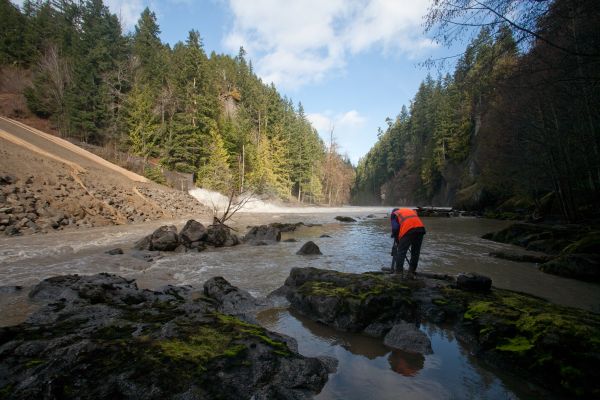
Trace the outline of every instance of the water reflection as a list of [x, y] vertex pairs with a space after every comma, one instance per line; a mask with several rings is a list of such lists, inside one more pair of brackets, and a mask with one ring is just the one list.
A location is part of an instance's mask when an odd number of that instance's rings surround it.
[[508, 378], [498, 378], [497, 372], [491, 372], [480, 365], [469, 354], [468, 350], [459, 345], [450, 331], [431, 325], [421, 326], [432, 341], [434, 354], [426, 356], [391, 349], [382, 344], [382, 340], [361, 335], [341, 332], [307, 319], [302, 316], [284, 309], [267, 310], [258, 315], [259, 322], [268, 329], [297, 338], [300, 353], [309, 356], [329, 355], [337, 358], [339, 362], [337, 371], [330, 375], [328, 383], [316, 398], [321, 400], [326, 399], [383, 399], [502, 399], [535, 398], [539, 394]]
[[388, 361], [392, 370], [404, 376], [410, 377], [415, 376], [424, 367], [425, 359], [424, 355], [417, 353], [412, 353], [399, 350], [393, 350], [388, 357]]

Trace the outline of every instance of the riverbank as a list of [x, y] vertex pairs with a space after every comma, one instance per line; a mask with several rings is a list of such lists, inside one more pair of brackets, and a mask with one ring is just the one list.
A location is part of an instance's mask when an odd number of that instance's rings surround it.
[[591, 282], [600, 282], [600, 227], [591, 225], [572, 225], [521, 223], [515, 223], [502, 230], [486, 234], [482, 238], [502, 243], [507, 243], [522, 247], [528, 250], [546, 253], [541, 255], [532, 255], [513, 253], [496, 253], [491, 255], [498, 257], [512, 259], [519, 261], [532, 261], [538, 263], [541, 271], [560, 276]]
[[143, 177], [109, 162], [61, 138], [42, 132], [16, 121], [0, 117], [0, 235], [14, 236], [93, 227], [130, 224], [189, 216], [198, 217], [209, 213], [208, 208], [200, 204], [189, 194], [156, 184]]

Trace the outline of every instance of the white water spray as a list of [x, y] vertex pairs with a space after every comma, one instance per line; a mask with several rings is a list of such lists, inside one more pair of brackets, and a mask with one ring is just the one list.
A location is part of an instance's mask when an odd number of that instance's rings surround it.
[[[371, 212], [375, 212], [379, 213], [384, 212], [388, 208], [374, 207], [368, 207], [370, 208], [349, 206], [337, 207], [313, 206], [283, 206], [264, 201], [251, 196], [238, 212], [245, 213], [285, 214], [304, 214], [327, 213], [333, 213], [338, 212], [343, 213], [362, 212], [360, 213]], [[205, 206], [222, 211], [226, 209], [229, 201], [228, 197], [225, 196], [220, 193], [201, 188], [196, 188], [189, 191], [189, 194], [195, 198]]]

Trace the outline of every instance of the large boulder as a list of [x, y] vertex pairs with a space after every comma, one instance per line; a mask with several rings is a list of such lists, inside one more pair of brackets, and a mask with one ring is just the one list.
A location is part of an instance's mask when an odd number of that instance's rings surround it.
[[322, 255], [322, 254], [319, 247], [312, 241], [308, 241], [298, 250], [296, 254], [301, 255]]
[[492, 281], [489, 277], [485, 276], [475, 273], [462, 273], [457, 275], [456, 280], [456, 286], [460, 289], [468, 291], [481, 292], [486, 292], [490, 290], [492, 285]]
[[139, 250], [168, 251], [173, 251], [180, 245], [179, 237], [175, 226], [161, 226], [150, 235], [143, 238], [134, 244], [134, 249]]
[[292, 309], [312, 319], [345, 331], [359, 332], [377, 322], [383, 322], [398, 318], [415, 321], [415, 308], [412, 301], [407, 297], [410, 291], [398, 277], [377, 273], [351, 274], [313, 268], [293, 268], [283, 287], [277, 290], [276, 294], [285, 296], [290, 303]]
[[431, 345], [431, 342], [427, 335], [416, 327], [414, 323], [403, 322], [394, 325], [384, 338], [384, 342], [387, 346], [409, 352], [424, 354], [432, 354], [433, 352]]
[[247, 292], [232, 285], [222, 277], [213, 277], [204, 283], [203, 289], [206, 296], [215, 299], [217, 302], [219, 311], [227, 314], [238, 315], [246, 313], [265, 305]]
[[[0, 328], [0, 389], [12, 399], [63, 398], [126, 399], [310, 399], [323, 388], [332, 366], [330, 361], [304, 357], [287, 345], [288, 338], [222, 312], [226, 307], [219, 301], [221, 291], [208, 290], [213, 297], [193, 295], [194, 288], [169, 286], [156, 291], [138, 289], [134, 282], [113, 275], [102, 274], [93, 276], [62, 276], [45, 280], [33, 289], [31, 296], [45, 304], [24, 323], [17, 326]], [[218, 286], [233, 293], [237, 289], [220, 281]]]
[[191, 247], [191, 243], [203, 241], [207, 237], [208, 233], [206, 227], [202, 224], [194, 220], [188, 220], [179, 235], [182, 243], [187, 247]]
[[569, 278], [592, 282], [600, 282], [600, 255], [596, 254], [566, 254], [540, 265], [539, 269], [544, 272]]
[[228, 247], [237, 245], [240, 242], [238, 237], [230, 231], [232, 230], [225, 225], [219, 224], [214, 224], [209, 226], [206, 239], [207, 244], [211, 245], [215, 247]]
[[281, 231], [279, 228], [269, 225], [262, 225], [260, 226], [253, 226], [244, 237], [245, 241], [250, 243], [267, 242], [279, 242], [281, 239]]

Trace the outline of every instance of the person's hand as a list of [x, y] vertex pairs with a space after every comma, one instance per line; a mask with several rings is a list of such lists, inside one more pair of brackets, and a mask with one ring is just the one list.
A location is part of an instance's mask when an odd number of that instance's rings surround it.
[[392, 238], [396, 237], [395, 236], [393, 232], [392, 232], [390, 236]]

